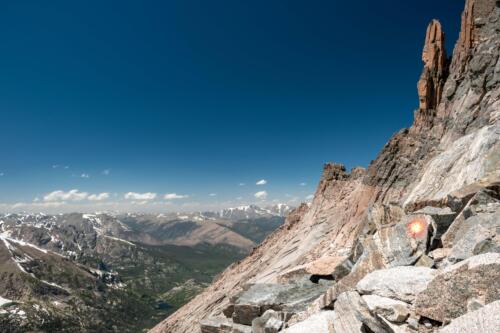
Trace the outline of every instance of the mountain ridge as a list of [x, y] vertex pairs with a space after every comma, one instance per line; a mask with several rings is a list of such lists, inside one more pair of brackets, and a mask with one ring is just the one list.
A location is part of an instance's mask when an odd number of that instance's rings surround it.
[[[56, 215], [38, 214], [0, 214], [0, 330], [7, 332], [20, 332], [32, 330], [71, 332], [113, 332], [119, 330], [125, 332], [135, 332], [150, 327], [206, 287], [213, 277], [230, 264], [244, 257], [267, 234], [283, 223], [282, 216], [267, 213], [254, 219], [234, 220], [211, 217], [200, 220], [202, 213], [138, 214], [69, 213]], [[127, 320], [120, 319], [123, 314], [127, 315]]]

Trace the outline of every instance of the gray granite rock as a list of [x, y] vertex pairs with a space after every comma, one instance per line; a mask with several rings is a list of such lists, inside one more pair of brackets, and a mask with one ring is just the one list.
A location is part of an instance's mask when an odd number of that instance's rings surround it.
[[473, 229], [479, 225], [483, 226], [486, 229], [491, 229], [499, 226], [498, 215], [497, 215], [500, 210], [500, 200], [497, 199], [497, 193], [488, 189], [480, 189], [469, 201], [466, 206], [454, 221], [442, 238], [443, 246], [446, 247], [452, 248], [455, 244], [463, 239], [471, 228]]
[[366, 303], [368, 307], [372, 312], [381, 316], [392, 322], [397, 323], [403, 323], [408, 317], [410, 313], [409, 310], [409, 304], [404, 302], [385, 297], [374, 295], [365, 295], [361, 297]]
[[457, 264], [447, 267], [441, 271], [434, 278], [418, 295], [415, 304], [415, 310], [417, 314], [437, 321], [445, 323], [466, 313], [468, 308], [468, 302], [472, 299], [479, 300], [483, 305], [500, 299], [500, 281], [499, 277], [500, 267], [500, 254], [496, 253], [488, 253], [472, 257]]
[[334, 311], [321, 311], [294, 325], [284, 330], [283, 333], [338, 333], [333, 331]]
[[264, 329], [264, 333], [276, 333], [280, 331], [284, 324], [284, 322], [276, 318], [270, 318], [266, 323]]
[[[388, 267], [411, 265], [417, 261], [421, 255], [426, 253], [428, 240], [430, 236], [429, 227], [433, 222], [432, 218], [428, 215], [414, 215], [410, 216], [406, 216], [396, 225], [387, 227], [383, 227], [375, 233], [373, 237], [374, 241], [377, 246], [379, 251], [383, 256]], [[408, 225], [416, 221], [420, 221], [424, 230], [417, 235], [411, 235], [408, 230]]]
[[477, 332], [486, 333], [498, 333], [500, 326], [500, 301], [495, 301], [475, 311], [471, 312], [452, 320], [450, 324], [439, 330], [439, 333], [479, 333]]
[[292, 315], [299, 312], [304, 311], [311, 302], [320, 296], [328, 289], [331, 284], [321, 281], [321, 283], [313, 283], [309, 281], [302, 283], [280, 284], [260, 284], [248, 285], [243, 292], [233, 299], [234, 303], [234, 310], [232, 316], [233, 322], [246, 325], [252, 325], [252, 321], [264, 314], [267, 310], [271, 309], [282, 313], [282, 320], [286, 321]]
[[402, 266], [375, 271], [365, 276], [356, 286], [357, 290], [362, 294], [368, 294], [391, 298], [407, 302], [413, 302], [417, 294], [426, 289], [429, 282], [433, 279], [436, 274], [436, 270], [424, 267]]
[[393, 332], [391, 328], [383, 321], [370, 311], [366, 303], [356, 291], [351, 291], [340, 294], [334, 305], [335, 314], [334, 317], [334, 328], [336, 332], [357, 333], [367, 331], [375, 333], [380, 333]]
[[282, 319], [282, 314], [271, 309], [265, 312], [261, 317], [255, 318], [252, 322], [252, 333], [274, 333], [279, 331], [283, 327], [284, 323]]
[[434, 263], [434, 265], [438, 268], [439, 268], [444, 265], [447, 258], [451, 252], [451, 248], [438, 248], [428, 253], [428, 256], [433, 259]]
[[433, 259], [426, 255], [422, 255], [415, 264], [415, 266], [420, 267], [426, 267], [430, 268], [434, 267], [434, 263], [435, 264]]

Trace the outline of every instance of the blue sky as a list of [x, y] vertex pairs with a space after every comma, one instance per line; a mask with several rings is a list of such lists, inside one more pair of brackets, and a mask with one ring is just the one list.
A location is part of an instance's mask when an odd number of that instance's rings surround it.
[[[169, 1], [14, 1], [0, 3], [0, 112], [2, 117], [0, 175], [0, 209], [5, 210], [89, 210], [107, 207], [134, 210], [198, 210], [250, 202], [301, 201], [314, 192], [324, 162], [333, 161], [344, 163], [348, 167], [368, 165], [394, 132], [411, 124], [413, 111], [417, 106], [416, 84], [422, 67], [421, 52], [427, 24], [434, 17], [443, 22], [449, 53], [458, 35], [462, 1], [451, 0], [389, 1], [276, 0], [230, 1], [173, 0]], [[156, 198], [145, 200], [124, 199], [130, 193], [156, 193]], [[172, 192], [183, 198], [163, 198]], [[255, 194], [263, 191], [268, 195], [256, 199]], [[255, 185], [261, 179], [268, 181], [265, 185]]]

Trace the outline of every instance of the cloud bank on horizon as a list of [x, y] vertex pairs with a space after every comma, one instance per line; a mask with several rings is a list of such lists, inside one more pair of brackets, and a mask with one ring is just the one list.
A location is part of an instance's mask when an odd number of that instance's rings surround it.
[[[174, 193], [140, 192], [129, 191], [121, 194], [112, 191], [94, 193], [77, 189], [55, 190], [36, 197], [32, 201], [8, 203], [0, 203], [0, 213], [14, 213], [19, 212], [36, 213], [40, 212], [47, 213], [87, 212], [106, 211], [131, 212], [149, 212], [217, 210], [247, 204], [269, 205], [279, 203], [285, 203], [292, 206], [313, 199], [310, 194], [289, 195], [277, 196], [271, 197], [267, 190], [261, 190], [254, 193], [248, 193], [236, 197], [232, 195], [228, 198], [219, 198], [217, 193], [208, 193], [205, 198], [194, 195]], [[255, 184], [260, 187], [267, 184], [267, 180], [260, 180]]]

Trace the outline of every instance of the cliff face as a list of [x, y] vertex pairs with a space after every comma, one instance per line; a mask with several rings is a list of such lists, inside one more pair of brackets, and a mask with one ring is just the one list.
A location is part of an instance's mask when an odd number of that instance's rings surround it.
[[[493, 0], [466, 0], [460, 35], [451, 60], [447, 59], [444, 47], [444, 35], [439, 21], [432, 21], [427, 30], [423, 54], [424, 69], [418, 84], [419, 106], [412, 126], [395, 134], [367, 170], [356, 168], [348, 173], [342, 165], [326, 164], [312, 204], [300, 207], [288, 217], [287, 223], [269, 237], [244, 260], [230, 267], [205, 291], [155, 328], [151, 332], [200, 332], [200, 321], [204, 332], [259, 332], [260, 326], [269, 324], [270, 318], [281, 323], [275, 331], [288, 326], [287, 332], [303, 332], [314, 325], [333, 327], [339, 332], [361, 332], [361, 326], [376, 332], [391, 332], [400, 329], [429, 332], [464, 314], [463, 311], [447, 312], [437, 317], [423, 310], [432, 298], [432, 288], [446, 288], [438, 281], [430, 290], [426, 289], [444, 269], [452, 276], [455, 263], [498, 250], [498, 238], [494, 231], [500, 219], [481, 215], [481, 205], [489, 205], [488, 214], [498, 214], [500, 171], [500, 3]], [[383, 293], [396, 286], [378, 285], [391, 276], [398, 276], [398, 288], [405, 281], [420, 287], [400, 294]], [[391, 315], [381, 315], [374, 304], [380, 301], [376, 296], [391, 304]], [[479, 299], [482, 307], [500, 298], [500, 292]], [[483, 231], [480, 237], [469, 228], [472, 216]], [[257, 301], [259, 285], [266, 291], [266, 301]], [[497, 257], [490, 257], [481, 260], [497, 266]], [[442, 299], [435, 307], [454, 307]], [[486, 284], [499, 277], [490, 274]], [[462, 295], [466, 303], [475, 297]], [[399, 312], [394, 310], [394, 302], [403, 302], [397, 308]], [[255, 328], [247, 330], [253, 319]]]

